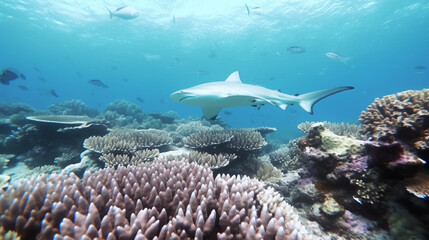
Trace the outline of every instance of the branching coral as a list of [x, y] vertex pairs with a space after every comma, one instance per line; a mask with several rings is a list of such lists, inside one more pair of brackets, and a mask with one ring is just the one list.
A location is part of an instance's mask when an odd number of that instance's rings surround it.
[[144, 150], [140, 150], [133, 153], [131, 157], [127, 154], [116, 154], [110, 153], [104, 154], [99, 158], [102, 160], [106, 163], [107, 166], [111, 167], [121, 165], [125, 166], [130, 165], [136, 165], [140, 163], [151, 161], [160, 154], [158, 149], [146, 149]]
[[367, 110], [362, 112], [359, 119], [364, 125], [364, 132], [370, 135], [375, 139], [388, 137], [393, 135], [397, 139], [403, 142], [413, 149], [410, 150], [427, 150], [429, 142], [429, 89], [425, 89], [421, 90], [411, 90], [385, 96], [382, 99], [376, 98], [372, 104], [368, 106]]
[[237, 155], [233, 154], [221, 154], [223, 153], [216, 154], [212, 154], [201, 152], [196, 151], [192, 151], [188, 154], [187, 158], [189, 162], [194, 162], [200, 165], [203, 165], [207, 164], [211, 169], [215, 169], [223, 167], [228, 165], [229, 163], [237, 158]]
[[132, 153], [138, 150], [142, 150], [148, 148], [156, 148], [168, 145], [170, 144], [172, 140], [169, 136], [167, 132], [160, 130], [151, 129], [147, 130], [125, 129], [117, 129], [102, 137], [91, 137], [87, 138], [84, 142], [84, 146], [85, 148], [96, 152], [103, 153], [119, 152], [124, 153]]
[[185, 146], [194, 149], [219, 148], [218, 145], [222, 145], [231, 151], [239, 152], [240, 151], [248, 151], [257, 150], [261, 148], [266, 145], [266, 143], [261, 134], [258, 132], [246, 129], [236, 129], [232, 130], [211, 130], [201, 131], [193, 134], [189, 136], [184, 139]]
[[135, 166], [104, 169], [94, 173], [86, 173], [82, 180], [74, 175], [54, 175], [50, 177], [42, 176], [9, 188], [0, 195], [0, 226], [6, 231], [14, 231], [23, 239], [150, 239], [232, 239], [304, 239], [306, 232], [292, 208], [278, 197], [272, 198], [273, 190], [267, 193], [260, 182], [248, 178], [232, 177], [223, 175], [213, 178], [212, 172], [208, 168], [183, 162], [168, 162], [162, 161]]
[[287, 145], [278, 149], [277, 150], [270, 153], [269, 154], [270, 161], [276, 166], [286, 171], [295, 170], [299, 168], [303, 165], [303, 161], [300, 160], [301, 152], [301, 151], [298, 146], [299, 139], [294, 139], [296, 140], [291, 140]]
[[186, 146], [193, 149], [201, 149], [214, 146], [217, 145], [223, 144], [229, 142], [234, 137], [228, 131], [224, 130], [216, 130], [212, 131], [208, 130], [209, 131], [201, 131], [193, 134], [185, 138], [184, 139], [185, 146]]
[[160, 148], [169, 144], [173, 141], [167, 132], [160, 130], [151, 129], [147, 130], [125, 129], [117, 129], [102, 137], [93, 137], [87, 138], [84, 142], [84, 147], [89, 150], [102, 154], [101, 159], [105, 161], [108, 166], [132, 164], [137, 164], [141, 162], [145, 162], [151, 160], [159, 154], [159, 150], [150, 150], [148, 149]]
[[235, 130], [231, 130], [230, 133], [232, 134], [233, 138], [228, 142], [227, 147], [236, 151], [249, 151], [258, 150], [260, 149], [267, 144], [261, 134], [261, 133], [254, 131], [246, 129], [239, 129]]

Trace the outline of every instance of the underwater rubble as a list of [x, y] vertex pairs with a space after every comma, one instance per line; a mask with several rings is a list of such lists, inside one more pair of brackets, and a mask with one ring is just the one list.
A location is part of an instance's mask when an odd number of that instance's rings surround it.
[[282, 145], [273, 143], [269, 134], [277, 130], [269, 127], [232, 129], [220, 120], [212, 121], [180, 118], [176, 113], [146, 113], [137, 105], [121, 99], [109, 104], [101, 114], [78, 99], [53, 105], [43, 112], [22, 104], [5, 104], [5, 108], [0, 108], [0, 239], [167, 239], [425, 239], [429, 237], [425, 225], [429, 224], [429, 172], [428, 168], [429, 116], [429, 90], [395, 93], [376, 100], [359, 117], [361, 124], [318, 122], [304, 122], [297, 127], [306, 135]]

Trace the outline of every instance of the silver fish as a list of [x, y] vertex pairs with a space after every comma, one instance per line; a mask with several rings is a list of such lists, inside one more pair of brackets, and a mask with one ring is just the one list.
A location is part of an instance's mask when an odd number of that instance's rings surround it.
[[344, 57], [336, 53], [332, 52], [329, 52], [325, 54], [327, 57], [333, 60], [341, 62], [346, 63], [348, 59], [351, 59], [348, 57]]
[[134, 8], [129, 6], [122, 6], [124, 7], [120, 7], [115, 10], [111, 11], [110, 9], [106, 7], [110, 14], [110, 19], [114, 18], [113, 17], [113, 16], [124, 19], [133, 19], [139, 16], [139, 12]]
[[297, 46], [292, 46], [288, 48], [287, 51], [289, 51], [291, 53], [297, 54], [301, 54], [305, 52], [305, 49], [301, 47]]

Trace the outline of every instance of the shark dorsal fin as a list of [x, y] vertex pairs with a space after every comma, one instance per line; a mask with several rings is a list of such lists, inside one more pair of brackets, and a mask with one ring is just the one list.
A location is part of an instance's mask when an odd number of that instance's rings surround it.
[[239, 72], [237, 71], [233, 72], [225, 81], [226, 82], [242, 83], [241, 78], [240, 80]]

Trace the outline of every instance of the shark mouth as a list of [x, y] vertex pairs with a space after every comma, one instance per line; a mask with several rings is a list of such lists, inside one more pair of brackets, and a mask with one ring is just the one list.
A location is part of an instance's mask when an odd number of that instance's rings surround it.
[[180, 102], [185, 99], [189, 98], [189, 96], [186, 96], [184, 97], [180, 99], [179, 98], [179, 102]]

